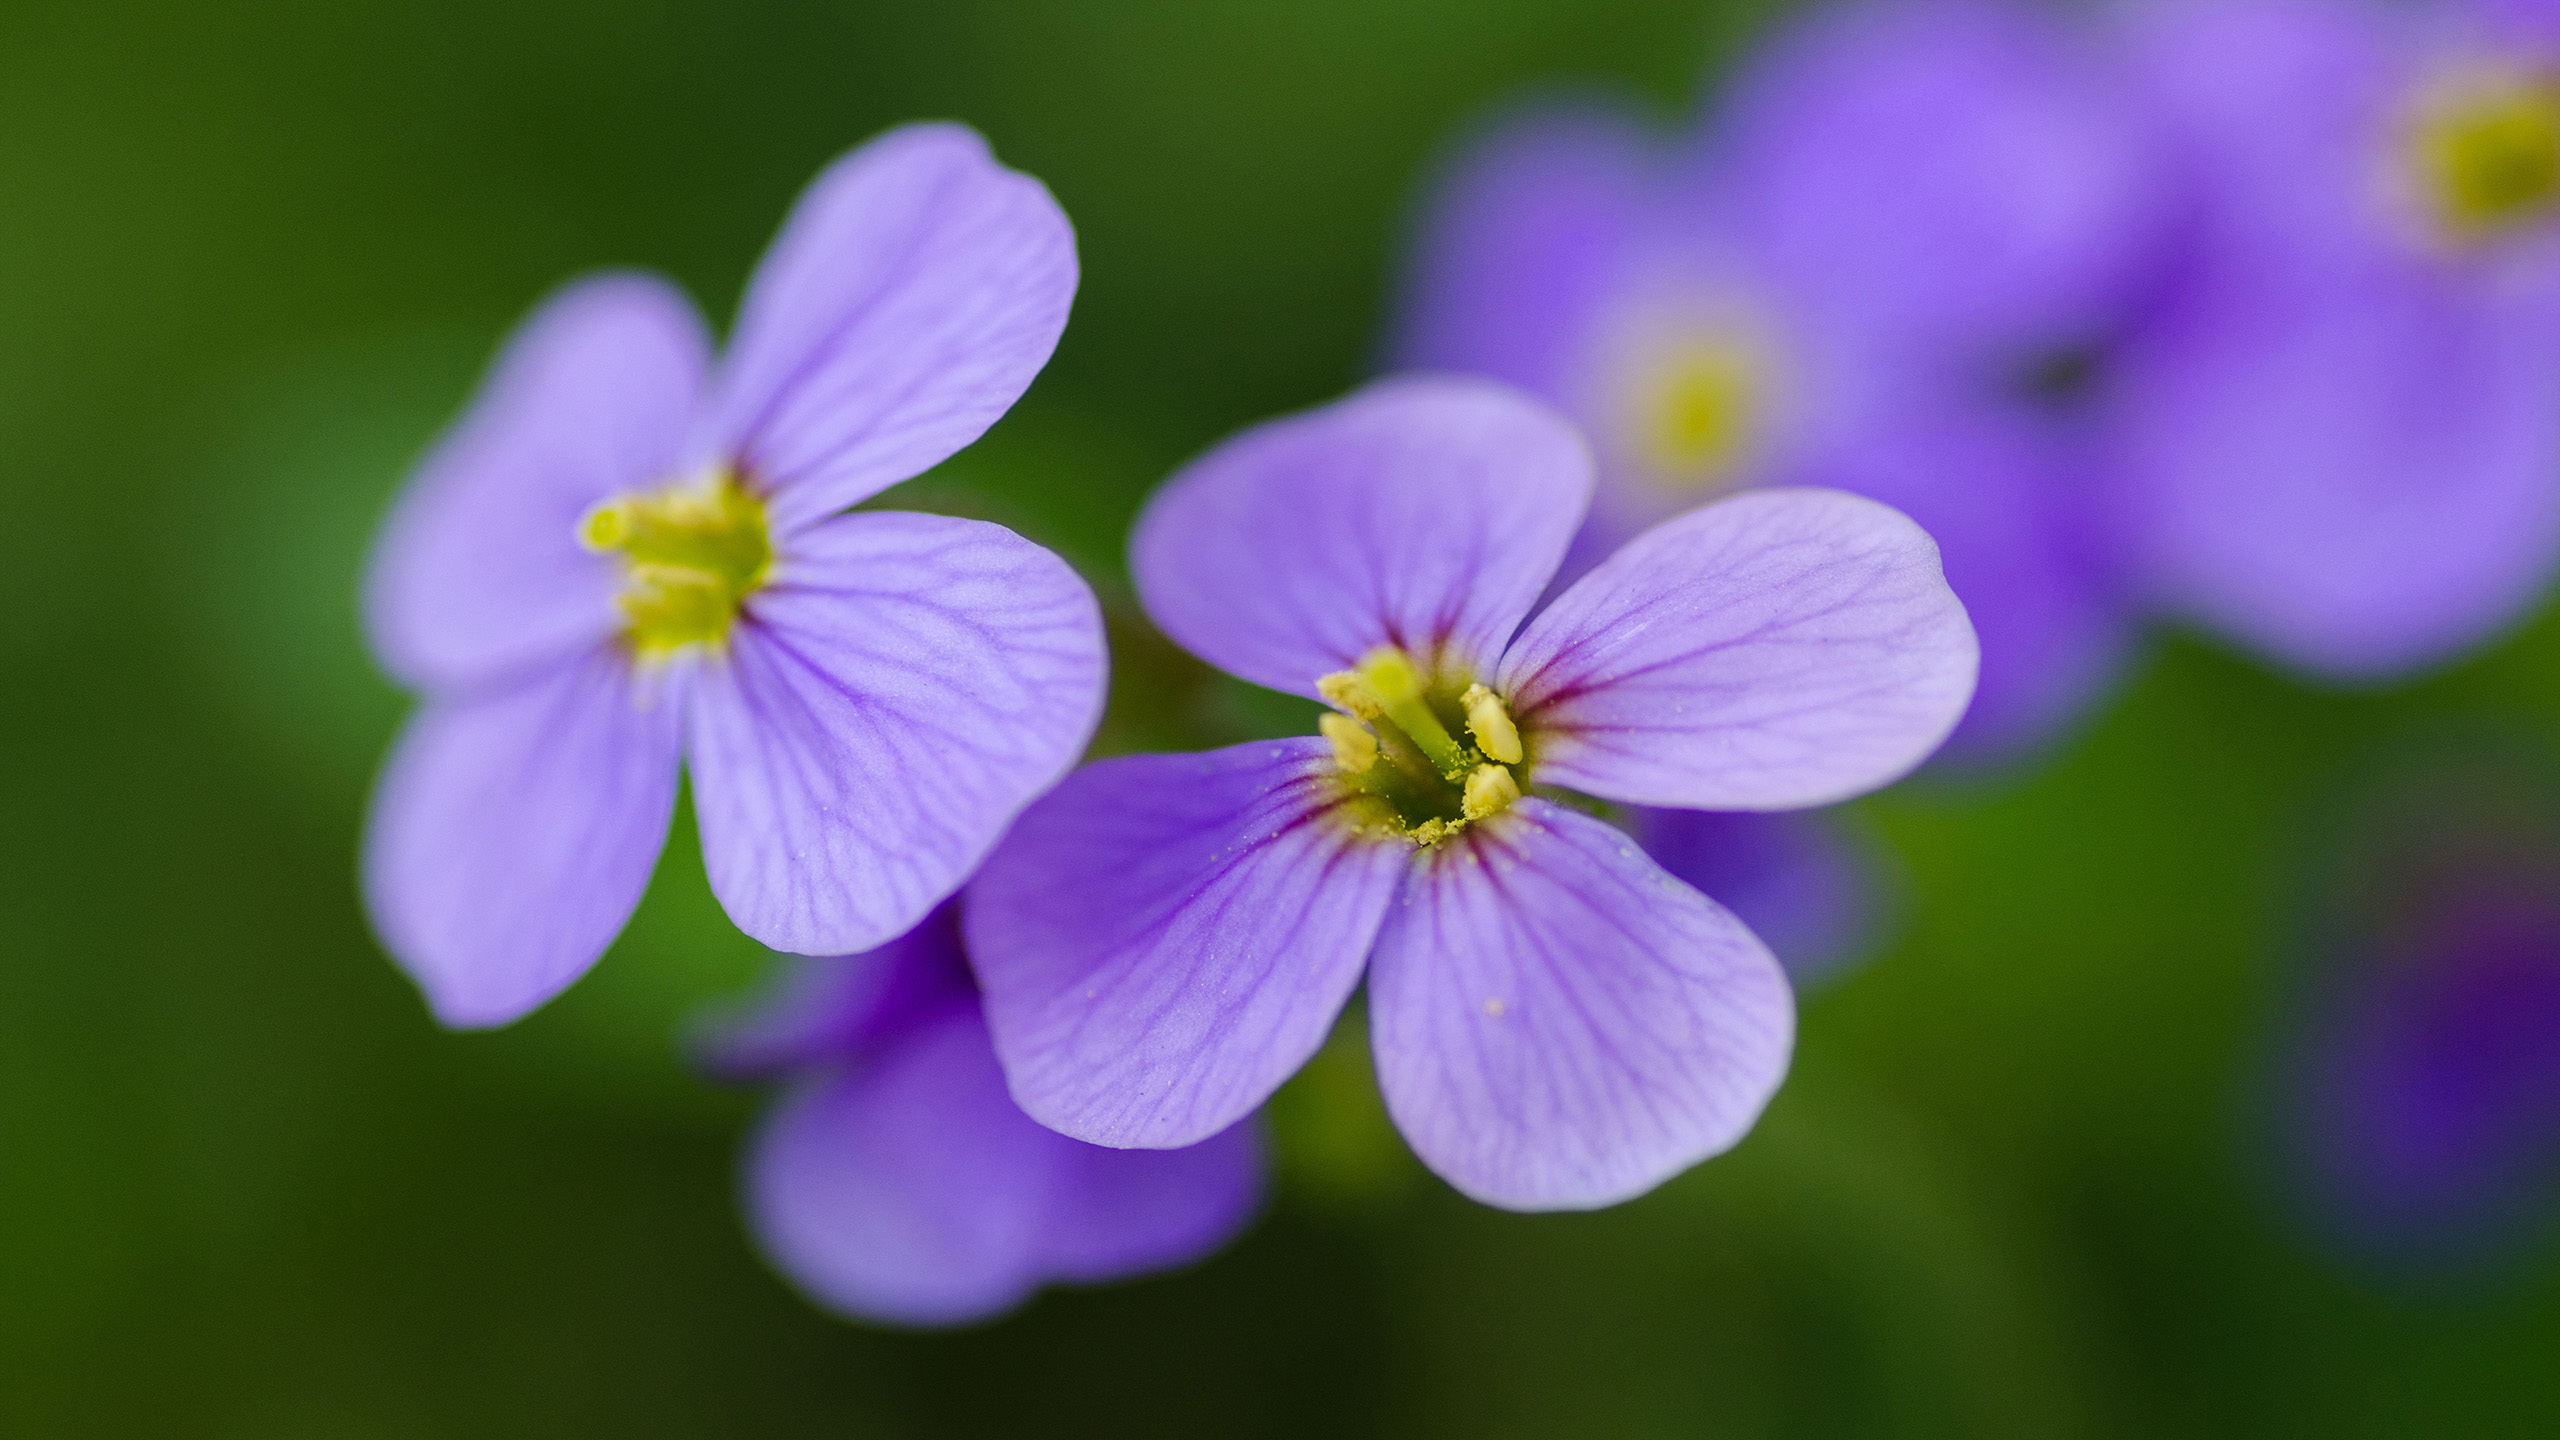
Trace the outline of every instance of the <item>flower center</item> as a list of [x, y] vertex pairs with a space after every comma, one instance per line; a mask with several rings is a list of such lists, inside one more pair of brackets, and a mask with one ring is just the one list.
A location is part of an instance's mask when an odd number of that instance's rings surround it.
[[2439, 225], [2457, 240], [2477, 240], [2521, 228], [2560, 207], [2560, 77], [2509, 71], [2469, 77], [2421, 105], [2409, 138], [2409, 158]]
[[1427, 677], [1403, 650], [1384, 646], [1366, 655], [1357, 668], [1321, 677], [1319, 693], [1346, 713], [1323, 715], [1318, 727], [1331, 743], [1341, 781], [1352, 798], [1418, 846], [1434, 845], [1474, 823], [1499, 813], [1519, 799], [1528, 766], [1523, 740], [1502, 699], [1490, 689], [1440, 667]]
[[1655, 348], [1637, 364], [1626, 394], [1624, 423], [1637, 459], [1662, 480], [1682, 489], [1713, 490], [1729, 484], [1747, 459], [1759, 433], [1766, 404], [1766, 370], [1754, 346], [1739, 334], [1713, 329], [1681, 336]]
[[615, 601], [627, 619], [632, 646], [644, 656], [661, 656], [690, 644], [717, 644], [724, 638], [745, 598], [765, 581], [772, 565], [772, 550], [762, 503], [725, 470], [697, 483], [616, 496], [593, 507], [579, 520], [578, 541], [593, 552], [618, 554], [623, 560], [623, 583]]

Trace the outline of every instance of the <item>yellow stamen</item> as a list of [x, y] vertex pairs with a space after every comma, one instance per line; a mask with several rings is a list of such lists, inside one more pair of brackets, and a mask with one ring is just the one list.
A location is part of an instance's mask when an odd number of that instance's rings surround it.
[[1466, 757], [1425, 699], [1421, 677], [1403, 651], [1389, 646], [1372, 650], [1361, 662], [1358, 673], [1388, 718], [1453, 782], [1466, 773]]
[[731, 476], [722, 473], [698, 484], [612, 497], [590, 509], [578, 522], [576, 537], [587, 549], [623, 557], [623, 586], [615, 600], [628, 622], [631, 643], [643, 656], [657, 656], [694, 644], [715, 644], [723, 639], [746, 597], [765, 581], [773, 560], [763, 505]]
[[1332, 672], [1318, 679], [1317, 688], [1322, 698], [1352, 715], [1364, 720], [1374, 721], [1384, 716], [1384, 708], [1366, 680], [1356, 671]]
[[2560, 208], [2560, 76], [2509, 71], [2470, 75], [2448, 86], [2422, 104], [2408, 141], [2410, 159], [2441, 227], [2457, 240], [2476, 240], [2521, 227]]
[[1481, 683], [1470, 685], [1461, 698], [1470, 734], [1487, 757], [1507, 765], [1520, 763], [1524, 754], [1518, 731], [1501, 698]]
[[1379, 745], [1376, 735], [1355, 720], [1342, 715], [1328, 713], [1319, 717], [1319, 731], [1331, 743], [1334, 760], [1344, 772], [1355, 775], [1367, 772], [1377, 761]]
[[1506, 809], [1522, 795], [1510, 770], [1502, 765], [1487, 763], [1475, 767], [1466, 780], [1463, 797], [1463, 818], [1469, 821], [1478, 821]]

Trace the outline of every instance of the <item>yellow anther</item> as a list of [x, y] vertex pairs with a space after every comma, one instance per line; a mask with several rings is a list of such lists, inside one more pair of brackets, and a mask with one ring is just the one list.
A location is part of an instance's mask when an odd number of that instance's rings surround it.
[[1456, 832], [1459, 827], [1441, 819], [1435, 818], [1426, 821], [1407, 832], [1407, 838], [1417, 846], [1428, 847], [1436, 844]]
[[745, 598], [765, 581], [773, 557], [762, 503], [731, 477], [723, 473], [696, 484], [612, 497], [590, 508], [577, 523], [576, 538], [585, 548], [623, 558], [623, 585], [615, 600], [627, 621], [631, 644], [642, 654], [662, 654], [689, 645], [722, 641]]
[[1374, 721], [1385, 714], [1384, 708], [1366, 680], [1357, 671], [1340, 671], [1320, 677], [1317, 683], [1319, 694], [1328, 702], [1364, 720]]
[[619, 548], [630, 531], [630, 516], [627, 501], [619, 497], [599, 503], [589, 510], [579, 523], [578, 536], [580, 543], [587, 549], [598, 552], [608, 552]]
[[1507, 765], [1519, 763], [1525, 757], [1518, 731], [1501, 698], [1483, 684], [1472, 684], [1461, 698], [1468, 728], [1479, 747], [1488, 758]]
[[1364, 657], [1357, 672], [1390, 720], [1452, 782], [1463, 774], [1468, 759], [1427, 702], [1420, 677], [1407, 655], [1393, 647], [1379, 647]]
[[1378, 758], [1378, 739], [1372, 732], [1358, 722], [1343, 715], [1328, 713], [1319, 717], [1319, 730], [1330, 743], [1336, 764], [1347, 774], [1361, 774], [1370, 769]]
[[1377, 696], [1381, 704], [1389, 707], [1416, 702], [1422, 698], [1422, 682], [1410, 659], [1399, 649], [1383, 646], [1373, 650], [1363, 658], [1357, 673]]
[[1467, 777], [1463, 797], [1463, 816], [1468, 821], [1480, 820], [1505, 810], [1522, 796], [1517, 783], [1507, 766], [1487, 763], [1477, 766]]
[[2456, 239], [2479, 239], [2526, 224], [2560, 208], [2560, 76], [2496, 71], [2456, 79], [2422, 105], [2409, 139], [2410, 158], [2442, 227]]

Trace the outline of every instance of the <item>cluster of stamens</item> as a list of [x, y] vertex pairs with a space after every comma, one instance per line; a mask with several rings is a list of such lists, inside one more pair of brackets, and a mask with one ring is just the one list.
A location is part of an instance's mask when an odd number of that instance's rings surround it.
[[2455, 240], [2483, 240], [2521, 227], [2560, 209], [2560, 75], [2493, 68], [2441, 86], [2422, 103], [2409, 133], [2409, 157], [2439, 226]]
[[591, 508], [579, 521], [578, 541], [591, 551], [621, 556], [624, 582], [616, 597], [634, 650], [644, 657], [660, 657], [691, 644], [716, 644], [724, 639], [746, 597], [765, 581], [774, 559], [762, 503], [725, 471], [694, 484], [614, 497]]
[[[1367, 654], [1356, 668], [1321, 677], [1318, 691], [1344, 713], [1323, 715], [1318, 726], [1329, 742], [1345, 785], [1382, 805], [1385, 820], [1417, 845], [1429, 846], [1511, 806], [1523, 793], [1512, 766], [1523, 766], [1527, 755], [1519, 732], [1501, 698], [1481, 683], [1428, 682], [1403, 650], [1384, 646]], [[1461, 741], [1452, 731], [1453, 720], [1470, 738]]]

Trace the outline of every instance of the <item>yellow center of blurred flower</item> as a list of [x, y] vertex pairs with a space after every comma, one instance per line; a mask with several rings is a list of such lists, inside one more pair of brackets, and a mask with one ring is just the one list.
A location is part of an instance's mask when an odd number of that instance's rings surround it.
[[1350, 795], [1369, 816], [1421, 846], [1436, 845], [1470, 824], [1500, 813], [1520, 798], [1527, 757], [1523, 740], [1502, 699], [1486, 686], [1438, 669], [1426, 675], [1403, 650], [1383, 646], [1364, 657], [1359, 667], [1320, 678], [1319, 693], [1346, 713], [1323, 715], [1318, 727], [1331, 743], [1338, 772]]
[[1764, 366], [1755, 347], [1739, 334], [1710, 331], [1683, 337], [1655, 349], [1638, 364], [1625, 398], [1624, 424], [1634, 443], [1635, 459], [1662, 480], [1680, 488], [1705, 491], [1723, 488], [1733, 480], [1756, 442], [1767, 397]]
[[2523, 227], [2560, 209], [2560, 77], [2511, 71], [2476, 74], [2446, 86], [2421, 105], [2409, 136], [2410, 158], [2438, 224], [2455, 240], [2479, 240]]
[[745, 598], [766, 580], [773, 558], [763, 505], [725, 471], [698, 483], [612, 497], [590, 509], [578, 524], [578, 540], [588, 549], [621, 557], [624, 581], [615, 601], [627, 619], [632, 647], [644, 657], [659, 657], [688, 645], [720, 643], [725, 637]]

